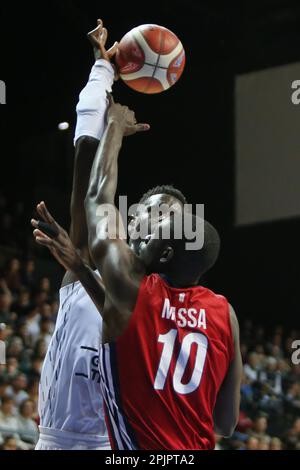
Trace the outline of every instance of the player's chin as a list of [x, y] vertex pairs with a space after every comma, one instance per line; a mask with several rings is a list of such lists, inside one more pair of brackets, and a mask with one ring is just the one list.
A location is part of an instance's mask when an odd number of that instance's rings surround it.
[[152, 253], [143, 246], [141, 250], [140, 251], [139, 257], [143, 264], [145, 268], [147, 274], [152, 274], [150, 273], [158, 272], [159, 268], [158, 264], [154, 258], [153, 259]]

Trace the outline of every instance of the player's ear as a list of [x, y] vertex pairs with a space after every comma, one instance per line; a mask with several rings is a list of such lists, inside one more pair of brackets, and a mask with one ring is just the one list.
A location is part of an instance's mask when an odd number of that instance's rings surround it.
[[167, 264], [172, 259], [174, 255], [174, 251], [172, 247], [173, 246], [168, 246], [166, 247], [165, 247], [160, 258], [160, 263], [165, 264]]

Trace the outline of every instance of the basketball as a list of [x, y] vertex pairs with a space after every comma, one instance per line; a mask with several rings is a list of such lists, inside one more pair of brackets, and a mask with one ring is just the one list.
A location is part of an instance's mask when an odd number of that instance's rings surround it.
[[139, 92], [150, 94], [159, 93], [168, 89], [176, 83], [182, 74], [185, 64], [185, 51], [178, 37], [171, 31], [164, 27], [151, 24], [145, 24], [137, 27], [128, 32], [121, 40], [116, 55], [116, 63], [121, 79], [131, 88]]

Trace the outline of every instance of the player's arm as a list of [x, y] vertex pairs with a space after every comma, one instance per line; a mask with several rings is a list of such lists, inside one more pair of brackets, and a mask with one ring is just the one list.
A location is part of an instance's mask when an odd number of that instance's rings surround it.
[[215, 431], [219, 434], [225, 437], [230, 437], [234, 431], [238, 421], [240, 404], [240, 391], [243, 367], [240, 349], [239, 332], [239, 326], [237, 318], [232, 306], [230, 306], [230, 317], [231, 325], [234, 341], [234, 357], [230, 364], [228, 371], [218, 394], [214, 412]]
[[105, 46], [107, 38], [107, 30], [103, 26], [102, 21], [98, 19], [96, 28], [87, 35], [92, 44], [94, 49], [95, 63], [93, 67], [87, 84], [80, 94], [79, 101], [76, 108], [77, 114], [77, 122], [75, 134], [75, 155], [73, 181], [73, 185], [71, 199], [71, 218], [70, 237], [72, 242], [80, 252], [83, 259], [89, 263], [88, 236], [85, 212], [84, 207], [84, 201], [86, 194], [93, 160], [100, 140], [103, 134], [105, 122], [105, 115], [107, 106], [106, 91], [111, 91], [111, 87], [114, 79], [114, 70], [110, 62], [117, 48], [117, 42], [110, 50], [106, 51]]
[[115, 198], [118, 176], [118, 156], [121, 148], [124, 135], [129, 135], [139, 131], [147, 130], [150, 126], [143, 124], [136, 124], [134, 113], [126, 107], [114, 103], [110, 95], [110, 105], [107, 115], [107, 126], [94, 160], [85, 204], [89, 236], [89, 247], [93, 261], [101, 273], [106, 292], [112, 302], [121, 314], [130, 314], [134, 308], [141, 280], [145, 274], [144, 269], [139, 259], [128, 246], [126, 242], [126, 235], [120, 215], [115, 205]]
[[37, 212], [41, 220], [32, 219], [31, 223], [34, 228], [34, 236], [37, 243], [48, 248], [52, 254], [57, 260], [68, 272], [73, 274], [76, 279], [80, 281], [95, 304], [100, 313], [103, 311], [105, 296], [104, 287], [102, 282], [98, 275], [96, 275], [89, 265], [84, 261], [75, 247], [66, 231], [58, 224], [48, 210], [44, 202], [37, 204]]

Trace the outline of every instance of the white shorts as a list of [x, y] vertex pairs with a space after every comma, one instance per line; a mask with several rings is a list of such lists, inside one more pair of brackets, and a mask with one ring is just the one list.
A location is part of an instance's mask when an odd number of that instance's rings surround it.
[[47, 428], [39, 427], [40, 431], [40, 436], [35, 448], [35, 450], [111, 450], [109, 443], [107, 438], [76, 433], [52, 429]]

